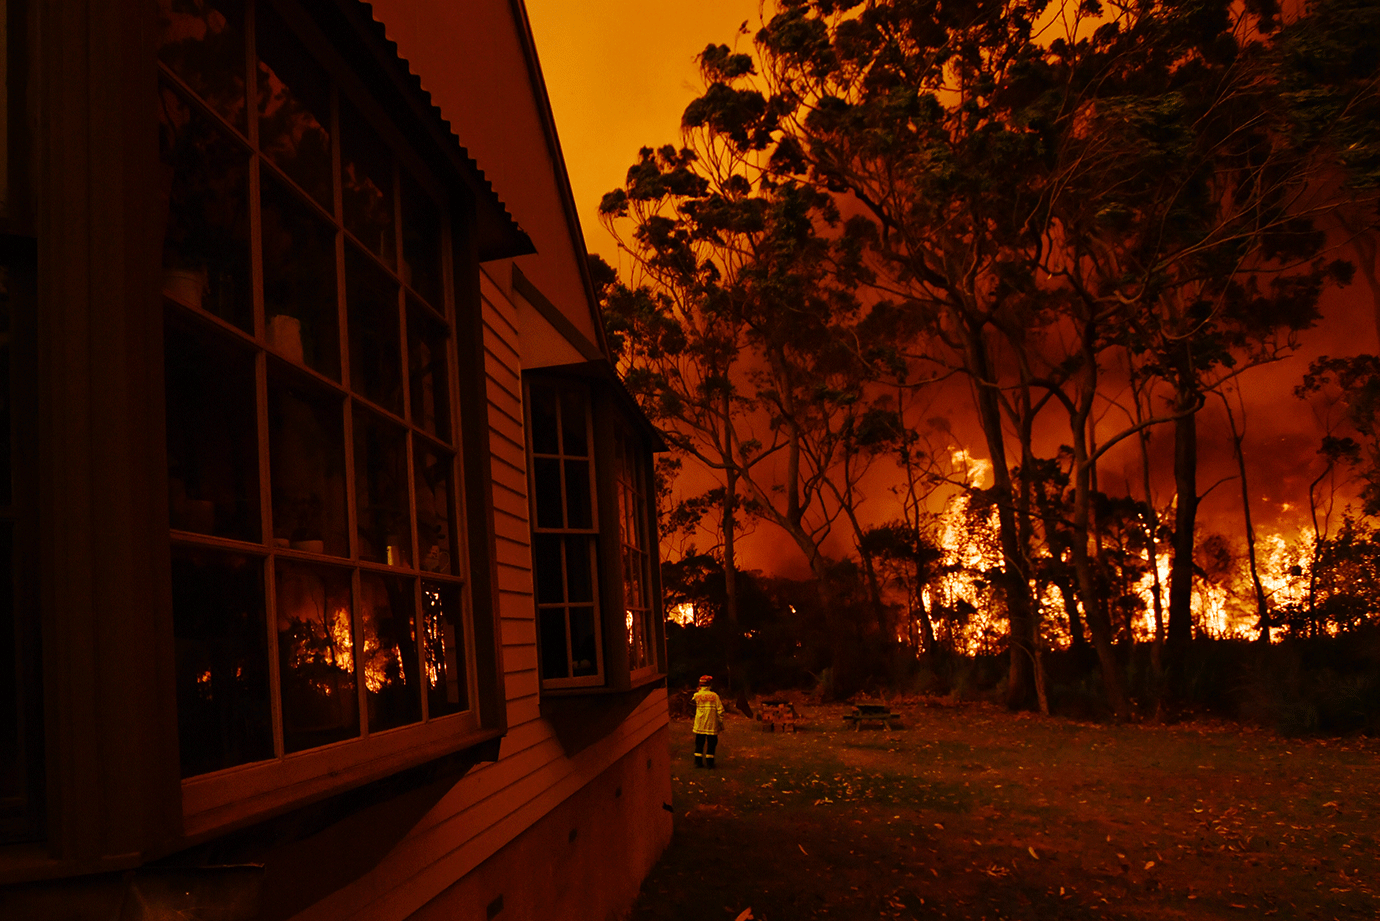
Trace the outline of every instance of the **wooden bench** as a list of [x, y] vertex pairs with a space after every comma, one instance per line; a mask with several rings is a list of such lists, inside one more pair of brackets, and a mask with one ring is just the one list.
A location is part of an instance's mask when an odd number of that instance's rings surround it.
[[782, 731], [796, 732], [796, 712], [792, 702], [785, 700], [763, 700], [759, 706], [759, 714], [762, 725], [764, 731], [776, 731], [777, 725], [781, 726]]
[[892, 723], [901, 721], [900, 715], [892, 712], [886, 705], [875, 705], [864, 704], [855, 706], [852, 713], [843, 715], [844, 720], [852, 723], [854, 731], [858, 731], [863, 723], [878, 723], [884, 726], [890, 732], [893, 728]]

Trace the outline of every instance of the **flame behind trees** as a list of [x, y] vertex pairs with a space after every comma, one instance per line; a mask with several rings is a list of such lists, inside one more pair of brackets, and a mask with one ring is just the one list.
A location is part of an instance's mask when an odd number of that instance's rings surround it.
[[[1314, 321], [1321, 290], [1350, 278], [1346, 264], [1322, 258], [1326, 239], [1311, 219], [1333, 207], [1325, 145], [1297, 131], [1271, 39], [1278, 28], [1277, 13], [1267, 5], [1165, 1], [1130, 4], [1033, 0], [955, 4], [926, 0], [788, 0], [755, 37], [757, 58], [712, 44], [701, 57], [707, 88], [683, 116], [691, 147], [661, 155], [667, 167], [691, 164], [694, 152], [732, 178], [723, 186], [745, 199], [807, 198], [812, 240], [834, 294], [866, 286], [840, 315], [831, 340], [857, 343], [856, 332], [885, 326], [905, 360], [899, 368], [858, 347], [849, 392], [867, 395], [869, 371], [912, 382], [954, 372], [966, 375], [992, 467], [989, 501], [1002, 562], [989, 571], [1009, 619], [1009, 704], [1025, 705], [1038, 695], [1046, 588], [1081, 604], [1112, 709], [1127, 713], [1112, 643], [1125, 629], [1132, 544], [1141, 543], [1151, 579], [1159, 575], [1159, 516], [1144, 513], [1140, 537], [1099, 518], [1096, 461], [1119, 441], [1165, 423], [1174, 427], [1176, 479], [1168, 634], [1172, 646], [1189, 636], [1197, 505], [1196, 417], [1211, 392], [1293, 347], [1292, 333]], [[1034, 454], [1035, 430], [1056, 406], [1063, 408], [1069, 449], [1064, 469], [1072, 501], [1044, 502], [1048, 466]], [[1121, 432], [1098, 431], [1094, 416], [1108, 368], [1127, 366], [1136, 386], [1138, 412]], [[644, 267], [662, 256], [647, 243], [693, 214], [682, 207], [676, 220], [640, 215], [636, 233]], [[626, 217], [636, 175], [629, 172], [629, 189], [605, 201], [605, 214]], [[843, 440], [838, 454], [818, 455], [815, 470], [825, 475], [856, 446]], [[744, 263], [738, 276], [770, 281], [775, 267]], [[773, 335], [796, 336], [789, 316], [774, 315]], [[758, 318], [779, 306], [760, 301]], [[834, 493], [843, 508], [856, 497]], [[1069, 632], [1081, 634], [1075, 610]]]

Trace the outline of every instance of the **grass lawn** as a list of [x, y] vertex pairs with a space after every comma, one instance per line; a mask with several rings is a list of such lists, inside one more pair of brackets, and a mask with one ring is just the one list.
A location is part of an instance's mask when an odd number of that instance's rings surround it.
[[905, 728], [850, 730], [842, 720], [847, 705], [801, 706], [801, 732], [763, 733], [757, 723], [733, 715], [720, 739], [718, 771], [694, 769], [689, 720], [672, 721], [675, 828], [672, 844], [646, 881], [631, 916], [636, 921], [732, 921], [750, 907], [755, 921], [813, 919], [1053, 919], [1380, 918], [1380, 744], [1375, 740], [1291, 740], [1233, 724], [1187, 723], [1170, 727], [1092, 725], [1006, 712], [988, 705], [945, 706], [919, 699], [892, 702]]

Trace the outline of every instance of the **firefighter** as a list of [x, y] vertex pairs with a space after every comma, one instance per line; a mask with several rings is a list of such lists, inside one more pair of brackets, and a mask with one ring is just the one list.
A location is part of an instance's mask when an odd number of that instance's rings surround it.
[[715, 769], [715, 751], [717, 744], [718, 734], [724, 730], [724, 707], [720, 698], [711, 688], [712, 676], [704, 675], [699, 680], [699, 687], [693, 698], [696, 708], [693, 729], [695, 740], [695, 768]]

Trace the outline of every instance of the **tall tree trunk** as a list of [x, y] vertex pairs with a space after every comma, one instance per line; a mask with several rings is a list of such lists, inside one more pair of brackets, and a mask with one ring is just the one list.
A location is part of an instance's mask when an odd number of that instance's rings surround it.
[[1113, 644], [1112, 626], [1104, 592], [1099, 584], [1089, 548], [1094, 536], [1090, 527], [1091, 509], [1095, 483], [1096, 466], [1091, 448], [1093, 427], [1092, 412], [1098, 384], [1098, 368], [1095, 347], [1097, 340], [1097, 323], [1090, 318], [1082, 330], [1083, 381], [1075, 403], [1064, 398], [1070, 414], [1070, 430], [1073, 440], [1074, 505], [1071, 549], [1085, 615], [1100, 667], [1107, 701], [1117, 720], [1124, 721], [1130, 716]]
[[1009, 615], [1009, 649], [1010, 659], [1006, 697], [1007, 707], [1028, 708], [1035, 698], [1034, 655], [1030, 645], [1032, 606], [1025, 557], [1018, 532], [1013, 501], [1015, 497], [1005, 449], [1001, 410], [987, 346], [980, 326], [967, 325], [963, 326], [966, 365], [972, 376], [978, 413], [992, 465], [1003, 563], [1003, 587]]
[[919, 615], [918, 619], [919, 623], [922, 643], [924, 652], [933, 655], [936, 651], [934, 629], [925, 603], [923, 591], [924, 585], [922, 580], [925, 567], [923, 562], [917, 558], [915, 565], [915, 608]]
[[1197, 459], [1196, 430], [1196, 413], [1186, 411], [1191, 404], [1181, 401], [1181, 416], [1174, 422], [1174, 467], [1176, 490], [1175, 526], [1170, 579], [1169, 614], [1167, 633], [1167, 651], [1173, 656], [1180, 655], [1192, 640], [1192, 612], [1193, 560], [1196, 514], [1198, 502], [1196, 482]]
[[1266, 644], [1270, 643], [1270, 619], [1267, 600], [1258, 572], [1255, 535], [1252, 520], [1244, 450], [1245, 423], [1243, 406], [1243, 423], [1239, 431], [1227, 397], [1225, 393], [1220, 394], [1228, 420], [1239, 474], [1248, 557], [1248, 564], [1254, 590], [1258, 617], [1259, 641]]
[[1201, 403], [1185, 345], [1177, 375], [1175, 408], [1178, 416], [1174, 423], [1174, 469], [1176, 492], [1175, 522], [1169, 593], [1169, 613], [1164, 654], [1165, 676], [1162, 716], [1171, 719], [1187, 692], [1187, 657], [1192, 638], [1192, 599], [1196, 514], [1199, 500], [1196, 481], [1197, 462], [1196, 415]]
[[723, 548], [723, 570], [725, 590], [725, 615], [728, 621], [729, 634], [726, 652], [729, 674], [730, 689], [736, 689], [735, 702], [743, 714], [751, 717], [751, 708], [748, 700], [746, 683], [739, 674], [734, 682], [738, 664], [742, 633], [739, 617], [736, 578], [736, 561], [735, 540], [736, 518], [735, 511], [737, 482], [738, 477], [736, 468], [729, 466], [726, 473], [722, 512]]
[[[1158, 517], [1151, 482], [1149, 452], [1149, 429], [1142, 429], [1137, 433], [1141, 451], [1143, 484], [1148, 513], [1148, 519], [1146, 523], [1148, 556], [1152, 574], [1152, 602], [1154, 617], [1154, 635], [1151, 648], [1152, 673], [1157, 694], [1156, 707], [1156, 718], [1162, 717], [1160, 704], [1163, 693], [1163, 648], [1165, 636], [1165, 625], [1158, 555]], [[1139, 393], [1136, 397], [1138, 416], [1140, 411]]]
[[1065, 575], [1052, 580], [1060, 593], [1069, 621], [1071, 648], [1075, 661], [1083, 661], [1089, 647], [1073, 581]]
[[1074, 438], [1074, 501], [1072, 554], [1089, 629], [1101, 669], [1107, 702], [1118, 720], [1125, 720], [1129, 713], [1112, 642], [1112, 628], [1106, 604], [1102, 602], [1089, 552], [1089, 512], [1091, 501], [1091, 464], [1088, 460], [1088, 449], [1086, 435], [1086, 411], [1091, 405], [1089, 399], [1082, 409], [1083, 415], [1071, 426]]

